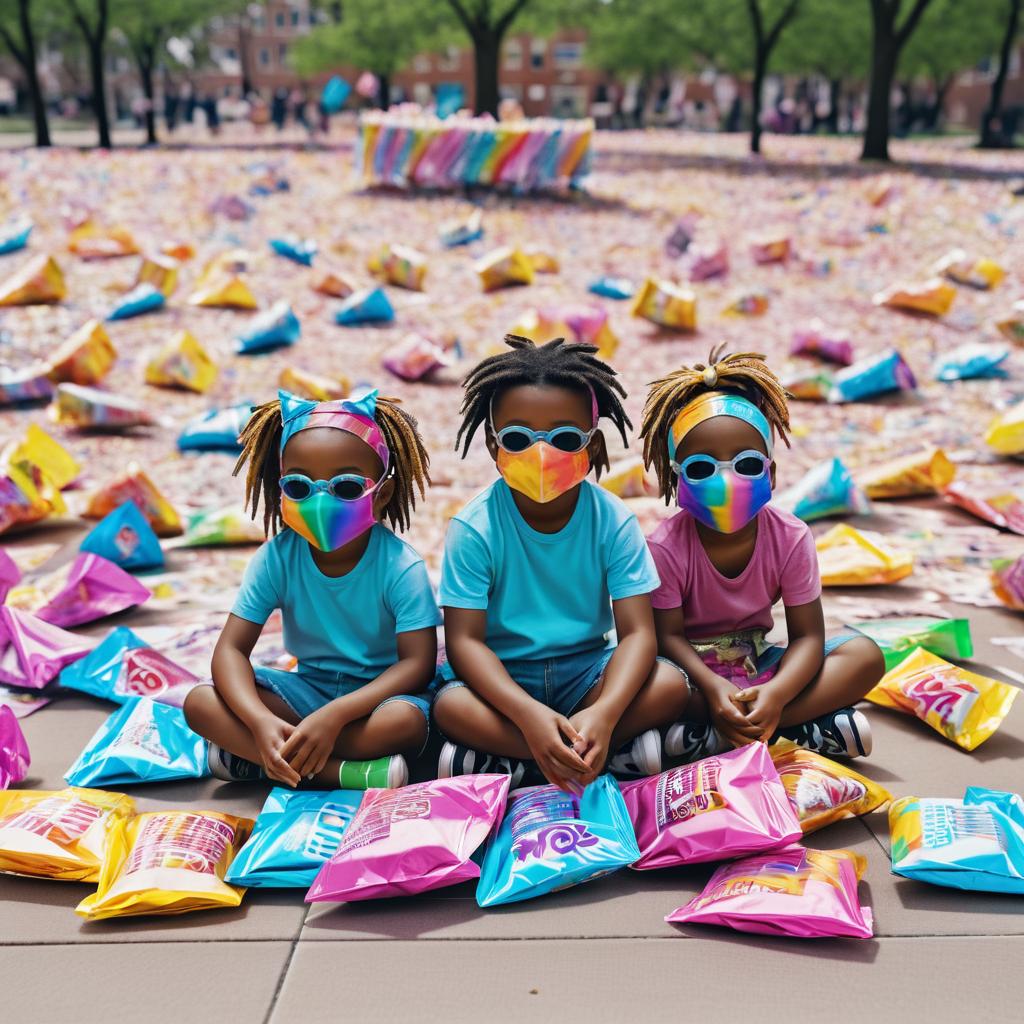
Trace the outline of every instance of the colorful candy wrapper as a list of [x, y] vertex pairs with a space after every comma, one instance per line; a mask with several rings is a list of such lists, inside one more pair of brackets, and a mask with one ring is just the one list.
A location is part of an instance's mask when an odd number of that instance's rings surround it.
[[534, 275], [533, 265], [525, 254], [517, 248], [503, 247], [492, 251], [477, 261], [474, 268], [480, 279], [484, 293], [511, 286], [532, 284]]
[[34, 614], [44, 621], [60, 627], [69, 628], [96, 620], [144, 603], [150, 598], [151, 592], [131, 575], [107, 559], [95, 554], [82, 552], [70, 563], [12, 590], [8, 597], [8, 605]]
[[662, 327], [683, 331], [696, 331], [696, 296], [692, 290], [669, 282], [648, 277], [638, 293], [632, 308], [632, 316], [643, 318]]
[[923, 882], [964, 890], [1024, 895], [1024, 802], [1019, 794], [968, 786], [962, 800], [906, 797], [896, 801], [889, 810], [892, 866], [893, 873]]
[[940, 493], [952, 482], [957, 469], [941, 448], [928, 448], [887, 462], [867, 473], [859, 475], [858, 482], [871, 499], [891, 499]]
[[21, 579], [21, 572], [18, 566], [4, 548], [0, 547], [0, 606], [5, 602], [7, 594]]
[[321, 402], [347, 398], [352, 391], [352, 384], [348, 377], [341, 375], [329, 377], [311, 373], [294, 366], [287, 366], [281, 372], [277, 381], [280, 388], [305, 399]]
[[153, 648], [126, 627], [116, 627], [85, 657], [68, 666], [60, 674], [60, 687], [81, 692], [120, 704], [137, 697], [147, 698], [179, 708], [183, 706], [185, 697], [200, 681], [199, 677]]
[[213, 451], [222, 451], [232, 453], [240, 453], [242, 449], [238, 437], [248, 422], [255, 408], [251, 403], [244, 402], [240, 404], [219, 409], [212, 409], [186, 424], [177, 440], [178, 449], [183, 452], [190, 451], [200, 452]]
[[162, 309], [167, 301], [162, 292], [151, 284], [145, 282], [136, 286], [116, 302], [105, 318], [109, 321], [117, 321], [131, 318]]
[[750, 253], [755, 262], [759, 264], [767, 264], [787, 261], [793, 254], [792, 238], [784, 231], [775, 230], [763, 232], [754, 236], [750, 241]]
[[963, 749], [970, 751], [976, 748], [996, 731], [1007, 714], [1019, 692], [1015, 687], [980, 675], [948, 662], [922, 648], [918, 648], [887, 673], [866, 696], [873, 703], [914, 715]]
[[611, 466], [602, 477], [600, 481], [601, 486], [623, 499], [657, 496], [657, 485], [648, 477], [641, 456], [625, 458]]
[[1018, 345], [1024, 344], [1024, 298], [1014, 303], [1009, 314], [1002, 319], [996, 322], [996, 326], [1000, 333], [1010, 341]]
[[1014, 456], [1024, 455], [1024, 399], [1009, 408], [992, 422], [985, 433], [984, 440], [993, 450], [1000, 454]]
[[876, 305], [939, 317], [945, 315], [949, 310], [956, 296], [956, 288], [937, 276], [923, 282], [899, 283], [876, 293], [872, 298], [872, 302]]
[[90, 498], [83, 516], [89, 519], [101, 519], [128, 500], [133, 501], [145, 515], [158, 537], [170, 537], [179, 535], [182, 531], [181, 520], [176, 511], [137, 464], [130, 462], [127, 472], [96, 491]]
[[640, 854], [626, 808], [617, 784], [609, 775], [602, 775], [584, 789], [581, 797], [568, 794], [552, 785], [521, 788], [510, 795], [503, 822], [490, 839], [483, 860], [476, 896], [478, 906], [487, 907], [521, 901], [581, 884], [623, 868], [637, 860]]
[[281, 300], [253, 319], [248, 329], [237, 336], [236, 352], [243, 354], [262, 353], [279, 347], [291, 345], [298, 341], [301, 335], [301, 324], [286, 300]]
[[48, 407], [48, 415], [51, 421], [59, 425], [72, 428], [115, 432], [140, 426], [151, 426], [156, 422], [147, 409], [136, 400], [104, 390], [80, 385], [63, 383], [57, 386], [52, 404]]
[[688, 280], [695, 283], [725, 276], [729, 271], [729, 262], [728, 249], [725, 243], [721, 241], [710, 243], [702, 243], [691, 246], [686, 257], [684, 271]]
[[1009, 346], [1003, 344], [969, 343], [958, 347], [935, 360], [933, 374], [936, 380], [947, 382], [959, 380], [978, 379], [1005, 378], [1009, 374], [1002, 364], [1008, 359], [1010, 352]]
[[61, 345], [49, 360], [50, 379], [56, 383], [64, 382], [82, 385], [94, 385], [100, 382], [115, 362], [117, 353], [102, 322], [94, 319], [86, 322]]
[[118, 225], [107, 228], [102, 227], [91, 220], [87, 220], [71, 232], [68, 241], [68, 250], [83, 259], [92, 260], [115, 258], [133, 255], [139, 253], [139, 248], [131, 232], [125, 227]]
[[427, 266], [427, 259], [425, 255], [410, 247], [402, 245], [395, 245], [387, 243], [368, 260], [367, 269], [373, 274], [382, 278], [386, 283], [410, 290], [423, 291]]
[[49, 367], [44, 363], [38, 362], [18, 370], [11, 370], [0, 365], [0, 406], [52, 399], [53, 385], [49, 378]]
[[8, 443], [0, 452], [0, 534], [15, 524], [33, 522], [52, 516], [61, 515], [66, 511], [60, 489], [71, 483], [79, 472], [79, 465], [65, 449], [35, 424], [29, 424], [22, 441]]
[[790, 512], [806, 522], [822, 518], [851, 514], [860, 515], [870, 514], [872, 510], [870, 500], [860, 487], [855, 483], [847, 469], [840, 459], [832, 458], [812, 467], [797, 483], [775, 495], [773, 501], [775, 505]]
[[560, 260], [556, 255], [548, 250], [538, 246], [529, 246], [524, 249], [524, 254], [529, 261], [535, 274], [555, 274], [560, 272]]
[[665, 254], [671, 258], [677, 259], [687, 252], [693, 240], [700, 216], [700, 212], [696, 210], [690, 210], [676, 221], [665, 242]]
[[180, 240], [170, 240], [161, 244], [160, 249], [161, 254], [168, 256], [180, 262], [184, 262], [192, 259], [195, 255], [195, 248], [192, 243]]
[[70, 786], [105, 786], [197, 778], [209, 775], [207, 741], [190, 730], [181, 708], [144, 697], [128, 697], [120, 708], [111, 713], [64, 776]]
[[471, 243], [482, 238], [484, 233], [482, 222], [483, 210], [475, 209], [467, 215], [447, 221], [440, 228], [439, 235], [442, 245], [447, 248], [451, 248]]
[[32, 222], [25, 219], [18, 219], [3, 226], [0, 230], [0, 255], [6, 255], [20, 250], [26, 247], [33, 228]]
[[829, 277], [835, 269], [834, 261], [828, 256], [809, 253], [798, 256], [798, 265], [803, 272], [809, 276], [819, 278]]
[[1015, 560], [1009, 559], [996, 560], [992, 565], [991, 580], [994, 594], [1006, 606], [1017, 611], [1024, 611], [1024, 556]]
[[0, 285], [0, 307], [55, 303], [61, 301], [66, 297], [67, 291], [62, 271], [52, 256], [41, 254], [33, 258], [18, 271]]
[[64, 667], [86, 656], [95, 645], [92, 638], [75, 635], [47, 622], [28, 612], [4, 605], [0, 610], [0, 683], [28, 689], [41, 689], [56, 677]]
[[878, 395], [900, 390], [914, 390], [917, 386], [914, 374], [899, 352], [894, 349], [861, 360], [835, 374], [832, 388], [829, 394], [829, 401], [836, 403], [865, 400]]
[[836, 526], [815, 540], [822, 586], [856, 586], [894, 583], [913, 573], [913, 556], [911, 552], [893, 547], [879, 534], [867, 531], [858, 531], [844, 523]]
[[958, 284], [969, 286], [981, 290], [988, 290], [998, 285], [1005, 275], [1004, 269], [998, 264], [988, 258], [975, 258], [957, 247], [938, 260], [932, 271]]
[[382, 357], [382, 367], [401, 380], [413, 382], [424, 379], [438, 369], [452, 365], [453, 359], [445, 349], [429, 338], [415, 332], [407, 335], [398, 343], [385, 351]]
[[111, 828], [135, 814], [134, 801], [126, 795], [90, 789], [68, 788], [60, 791], [16, 790], [0, 792], [0, 873], [68, 881], [97, 882]]
[[640, 849], [640, 857], [632, 866], [638, 870], [725, 859], [762, 851], [791, 842], [801, 836], [801, 827], [764, 743], [752, 743], [734, 750], [661, 773], [660, 775], [622, 785], [622, 791]]
[[719, 925], [743, 932], [799, 938], [839, 937], [869, 939], [873, 934], [873, 916], [869, 907], [858, 904], [857, 886], [866, 866], [864, 858], [848, 850], [819, 851], [793, 846], [776, 852], [745, 859], [718, 867], [701, 894], [665, 918], [670, 923]]
[[136, 280], [136, 285], [146, 283], [158, 289], [166, 298], [170, 298], [176, 289], [178, 281], [178, 260], [165, 255], [144, 256]]
[[211, 387], [217, 376], [217, 366], [190, 331], [182, 330], [177, 332], [146, 366], [145, 379], [147, 384], [164, 387], [179, 388], [203, 394]]
[[213, 811], [167, 811], [146, 812], [129, 819], [120, 819], [112, 827], [95, 894], [88, 896], [76, 908], [76, 913], [90, 921], [127, 916], [178, 914], [197, 910], [239, 906], [245, 890], [225, 883], [223, 876], [253, 828], [253, 820]]
[[619, 301], [631, 299], [635, 293], [635, 285], [630, 279], [606, 275], [593, 280], [588, 286], [588, 291], [599, 296]]
[[618, 339], [609, 326], [607, 310], [595, 305], [579, 305], [528, 310], [512, 329], [511, 333], [527, 337], [537, 344], [544, 344], [559, 337], [567, 338], [583, 344], [595, 345], [599, 348], [598, 357], [602, 359], [610, 359], [618, 346]]
[[830, 373], [815, 370], [783, 374], [782, 383], [785, 388], [794, 399], [808, 401], [827, 401], [832, 390], [834, 382], [833, 377]]
[[311, 266], [318, 250], [318, 246], [315, 240], [299, 238], [295, 236], [284, 236], [286, 237], [270, 238], [269, 243], [270, 249], [276, 254], [305, 266]]
[[946, 487], [942, 493], [946, 500], [993, 525], [1024, 536], [1024, 494], [1012, 493], [991, 494], [982, 496], [974, 494], [967, 484], [954, 482]]
[[188, 299], [189, 306], [253, 310], [258, 309], [258, 303], [249, 286], [240, 275], [227, 273], [219, 273], [203, 279]]
[[203, 547], [229, 545], [245, 545], [260, 544], [266, 539], [262, 525], [256, 522], [243, 510], [233, 505], [205, 510], [191, 514], [183, 537], [180, 543], [182, 547]]
[[0, 790], [6, 790], [13, 783], [20, 782], [26, 777], [30, 763], [30, 755], [27, 743], [18, 721], [10, 707], [0, 704]]
[[225, 194], [215, 198], [208, 208], [209, 212], [214, 215], [220, 215], [231, 221], [245, 221], [251, 218], [256, 212], [256, 208], [237, 194]]
[[357, 289], [355, 284], [343, 271], [332, 269], [323, 269], [315, 276], [312, 283], [313, 290], [321, 294], [344, 299], [351, 295]]
[[394, 310], [384, 291], [379, 288], [361, 290], [349, 296], [336, 311], [334, 319], [338, 325], [351, 326], [367, 323], [384, 323], [394, 321]]
[[125, 502], [101, 520], [86, 536], [80, 544], [80, 551], [98, 555], [128, 571], [138, 571], [163, 567], [164, 557], [159, 540], [146, 518], [135, 503], [129, 500]]
[[950, 619], [920, 616], [916, 617], [870, 620], [857, 623], [849, 626], [874, 641], [883, 652], [887, 671], [899, 664], [915, 649], [922, 648], [942, 658], [964, 660], [971, 658], [974, 653], [969, 621], [965, 619]]
[[887, 790], [843, 764], [801, 747], [782, 738], [768, 749], [804, 834], [812, 833], [840, 819], [867, 814], [889, 802], [893, 797]]
[[323, 865], [306, 896], [306, 902], [329, 901], [351, 902], [382, 897], [416, 894], [479, 877], [480, 869], [471, 858], [503, 816], [510, 780], [508, 775], [476, 774], [424, 782], [393, 790], [369, 789], [334, 856]]
[[298, 791], [276, 786], [270, 793], [256, 821], [250, 838], [231, 864], [226, 876], [230, 884], [249, 887], [308, 887], [312, 885], [323, 864], [334, 855], [364, 796], [364, 791], [340, 790], [318, 792]]
[[854, 363], [853, 346], [848, 337], [838, 335], [819, 320], [815, 320], [805, 329], [795, 331], [789, 353], [794, 356], [813, 356], [841, 366], [848, 366]]
[[770, 302], [768, 293], [762, 290], [755, 290], [743, 291], [735, 295], [722, 312], [727, 315], [760, 316], [767, 312]]

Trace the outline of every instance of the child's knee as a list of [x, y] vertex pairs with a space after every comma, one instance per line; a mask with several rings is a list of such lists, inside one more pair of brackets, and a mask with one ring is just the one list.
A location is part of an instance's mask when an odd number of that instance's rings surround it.
[[857, 670], [855, 678], [862, 686], [862, 696], [872, 689], [885, 673], [886, 668], [884, 655], [878, 645], [868, 637], [857, 637], [844, 644], [842, 650], [846, 651], [847, 656], [856, 661]]
[[194, 687], [186, 694], [182, 707], [187, 724], [193, 731], [203, 735], [207, 727], [210, 717], [220, 700], [213, 686], [202, 684]]
[[374, 713], [386, 716], [388, 732], [393, 736], [397, 750], [419, 749], [426, 740], [428, 726], [426, 717], [420, 708], [407, 701], [395, 700], [388, 702]]
[[690, 688], [687, 675], [682, 669], [670, 662], [658, 660], [651, 677], [653, 685], [667, 716], [671, 715], [671, 721], [675, 721], [683, 717], [690, 700]]

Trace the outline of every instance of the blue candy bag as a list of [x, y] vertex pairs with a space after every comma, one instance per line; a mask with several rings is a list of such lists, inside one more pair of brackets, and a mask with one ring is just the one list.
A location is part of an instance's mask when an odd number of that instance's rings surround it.
[[585, 789], [581, 797], [571, 796], [551, 785], [523, 788], [510, 794], [504, 820], [488, 842], [476, 895], [478, 906], [485, 907], [523, 900], [577, 885], [627, 866], [641, 857], [624, 800], [614, 779], [603, 774]]
[[223, 451], [240, 454], [242, 447], [238, 442], [238, 436], [245, 427], [255, 407], [249, 402], [218, 409], [213, 409], [186, 424], [177, 440], [178, 451]]
[[232, 884], [250, 887], [310, 887], [323, 864], [334, 854], [364, 795], [363, 791], [342, 790], [326, 791], [296, 791], [281, 787], [272, 789], [257, 819], [252, 835], [231, 864], [225, 880]]
[[301, 337], [301, 324], [286, 300], [281, 300], [253, 320], [248, 330], [237, 336], [236, 352], [243, 354], [259, 353], [283, 346], [294, 344]]
[[310, 239], [302, 239], [292, 236], [269, 239], [269, 245], [272, 251], [279, 255], [305, 266], [311, 266], [318, 249], [317, 243]]
[[64, 776], [70, 786], [96, 787], [209, 776], [207, 741], [190, 730], [182, 709], [143, 697], [132, 697], [108, 717]]
[[33, 228], [32, 222], [22, 220], [7, 224], [0, 228], [0, 255], [5, 255], [25, 248]]
[[825, 461], [811, 468], [800, 481], [775, 496], [772, 502], [807, 522], [830, 516], [844, 516], [850, 514], [871, 514], [871, 503], [865, 493], [854, 481], [845, 465], [837, 457]]
[[1004, 344], [970, 343], [958, 347], [937, 359], [934, 368], [934, 376], [936, 380], [944, 382], [982, 378], [1004, 378], [1009, 375], [1002, 365], [1008, 358], [1010, 353], [1009, 346]]
[[164, 566], [164, 555], [157, 536], [144, 515], [133, 501], [128, 500], [106, 516], [87, 534], [80, 544], [80, 551], [96, 554], [130, 571], [158, 568]]
[[898, 350], [893, 349], [882, 353], [862, 359], [836, 373], [828, 397], [829, 402], [840, 403], [865, 400], [878, 395], [900, 390], [914, 390], [917, 386], [915, 376]]
[[635, 287], [632, 281], [626, 278], [616, 277], [605, 275], [591, 282], [587, 289], [592, 293], [606, 298], [618, 300], [626, 300], [632, 298], [635, 292]]
[[1024, 895], [1024, 803], [1020, 795], [977, 787], [968, 787], [962, 800], [906, 797], [894, 802], [889, 811], [893, 873], [942, 886], [960, 889]]
[[336, 323], [343, 326], [351, 326], [364, 323], [391, 322], [394, 318], [394, 310], [385, 292], [380, 287], [357, 292], [348, 297], [337, 310], [334, 318]]
[[165, 295], [150, 283], [143, 282], [122, 297], [114, 306], [105, 318], [109, 321], [113, 321], [131, 318], [152, 311], [161, 309], [165, 304]]

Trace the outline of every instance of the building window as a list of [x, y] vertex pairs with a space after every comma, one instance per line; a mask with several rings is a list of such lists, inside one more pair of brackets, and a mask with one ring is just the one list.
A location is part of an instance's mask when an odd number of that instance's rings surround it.
[[507, 41], [504, 48], [504, 68], [507, 70], [518, 70], [522, 69], [523, 54], [521, 40], [514, 38]]
[[449, 46], [439, 58], [438, 63], [439, 70], [444, 71], [453, 71], [458, 69], [460, 61], [460, 52], [455, 46]]
[[502, 84], [500, 87], [500, 94], [502, 99], [511, 99], [521, 103], [523, 97], [523, 86], [520, 84]]
[[581, 66], [583, 57], [584, 43], [578, 42], [563, 42], [555, 43], [553, 47], [553, 62], [556, 68], [576, 68]]
[[283, 43], [278, 45], [278, 63], [282, 66], [286, 66], [288, 53], [288, 45]]
[[545, 85], [534, 83], [529, 86], [527, 96], [530, 101], [538, 102], [544, 100], [546, 93]]
[[432, 101], [433, 97], [431, 88], [429, 84], [422, 82], [416, 82], [413, 87], [413, 96], [416, 102], [422, 106], [428, 106]]
[[583, 86], [563, 85], [554, 85], [551, 90], [551, 114], [557, 117], [579, 118], [585, 115], [587, 102], [587, 88]]
[[278, 11], [275, 16], [275, 26], [280, 29], [285, 28], [285, 16], [284, 12]]
[[253, 27], [258, 30], [262, 30], [265, 26], [265, 14], [261, 11], [258, 12], [251, 15]]
[[431, 68], [431, 60], [429, 55], [425, 54], [419, 54], [414, 58], [413, 65], [414, 72], [418, 74], [426, 74], [430, 72]]
[[263, 67], [269, 67], [271, 63], [271, 58], [270, 51], [265, 48], [260, 48], [258, 55], [259, 64]]
[[226, 47], [224, 50], [224, 57], [227, 59], [232, 61], [237, 60], [238, 56], [236, 49], [233, 47]]
[[531, 39], [530, 50], [530, 66], [534, 69], [541, 69], [544, 65], [544, 61], [547, 45], [545, 39]]
[[298, 27], [300, 20], [300, 12], [297, 10], [292, 10], [290, 19], [292, 27]]

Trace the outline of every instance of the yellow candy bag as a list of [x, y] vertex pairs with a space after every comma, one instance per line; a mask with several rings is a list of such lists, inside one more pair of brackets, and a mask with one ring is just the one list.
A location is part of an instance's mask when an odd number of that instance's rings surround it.
[[532, 284], [534, 275], [533, 265], [521, 250], [510, 247], [504, 247], [492, 251], [477, 261], [474, 268], [480, 279], [483, 292], [488, 292], [508, 286]]
[[950, 251], [935, 264], [933, 271], [956, 283], [984, 290], [996, 287], [1005, 275], [1005, 271], [1000, 265], [987, 258], [975, 258], [962, 249], [957, 248]]
[[768, 749], [804, 833], [810, 833], [844, 818], [863, 815], [884, 805], [892, 799], [892, 794], [878, 784], [847, 767], [815, 752], [800, 747], [788, 740], [782, 738]]
[[252, 831], [253, 820], [211, 811], [170, 811], [148, 812], [114, 824], [99, 877], [97, 892], [83, 899], [75, 912], [91, 921], [120, 916], [175, 914], [196, 910], [238, 906], [246, 890], [226, 883], [223, 879], [229, 865]]
[[135, 284], [148, 283], [154, 286], [167, 298], [171, 296], [177, 287], [178, 279], [178, 261], [170, 256], [162, 255], [143, 257]]
[[82, 385], [94, 385], [104, 377], [117, 358], [117, 353], [102, 322], [91, 318], [62, 343], [48, 361], [49, 379], [55, 383], [67, 382]]
[[685, 331], [694, 331], [696, 327], [696, 295], [691, 289], [663, 280], [658, 280], [648, 277], [638, 293], [632, 309], [632, 316], [646, 319], [660, 326]]
[[182, 388], [199, 393], [207, 391], [212, 385], [217, 375], [217, 366], [196, 338], [188, 330], [180, 330], [155, 356], [146, 366], [145, 383], [157, 386]]
[[944, 280], [936, 277], [920, 282], [896, 284], [875, 294], [872, 298], [873, 304], [941, 317], [950, 310], [956, 295], [956, 288]]
[[956, 473], [956, 467], [940, 448], [931, 448], [887, 462], [866, 474], [857, 476], [857, 481], [870, 498], [876, 499], [897, 498], [938, 493], [951, 483]]
[[990, 424], [984, 438], [985, 442], [998, 453], [1004, 455], [1024, 455], [1024, 401], [1020, 401], [1008, 409]]
[[977, 674], [946, 661], [922, 648], [917, 648], [897, 666], [888, 672], [866, 696], [873, 703], [914, 715], [965, 750], [972, 751], [993, 734], [1006, 716], [1019, 692], [1015, 687]]
[[62, 271], [54, 258], [41, 253], [0, 284], [0, 306], [14, 306], [53, 303], [61, 301], [66, 297], [67, 291]]
[[368, 260], [367, 268], [371, 273], [384, 279], [387, 283], [410, 290], [423, 291], [424, 281], [428, 265], [426, 256], [410, 246], [386, 244]]
[[79, 474], [81, 467], [69, 452], [37, 425], [29, 424], [23, 440], [12, 448], [8, 456], [10, 462], [18, 465], [26, 471], [35, 470], [33, 474], [38, 485], [40, 473], [58, 489], [66, 488]]
[[131, 232], [125, 226], [115, 225], [105, 229], [91, 220], [87, 220], [71, 232], [68, 239], [68, 251], [86, 260], [115, 258], [137, 254], [140, 250]]
[[258, 303], [247, 283], [242, 277], [226, 273], [212, 276], [199, 284], [188, 300], [189, 305], [202, 307], [247, 309], [253, 310], [258, 308]]
[[87, 519], [101, 519], [128, 500], [132, 500], [144, 514], [159, 537], [171, 537], [180, 535], [183, 531], [182, 522], [179, 514], [140, 467], [135, 463], [129, 463], [126, 473], [109, 482], [91, 495], [83, 515]]
[[882, 536], [873, 532], [859, 532], [847, 524], [839, 524], [815, 540], [822, 586], [849, 586], [893, 583], [911, 574], [913, 570], [913, 557], [910, 552], [888, 546]]
[[278, 379], [279, 387], [305, 399], [320, 402], [342, 399], [349, 397], [352, 386], [351, 381], [345, 375], [327, 376], [312, 373], [293, 366], [286, 366], [281, 372]]
[[0, 792], [0, 872], [60, 880], [96, 882], [99, 878], [110, 831], [117, 824], [123, 824], [135, 811], [134, 801], [126, 795], [98, 790], [71, 787], [61, 791], [12, 790]]

